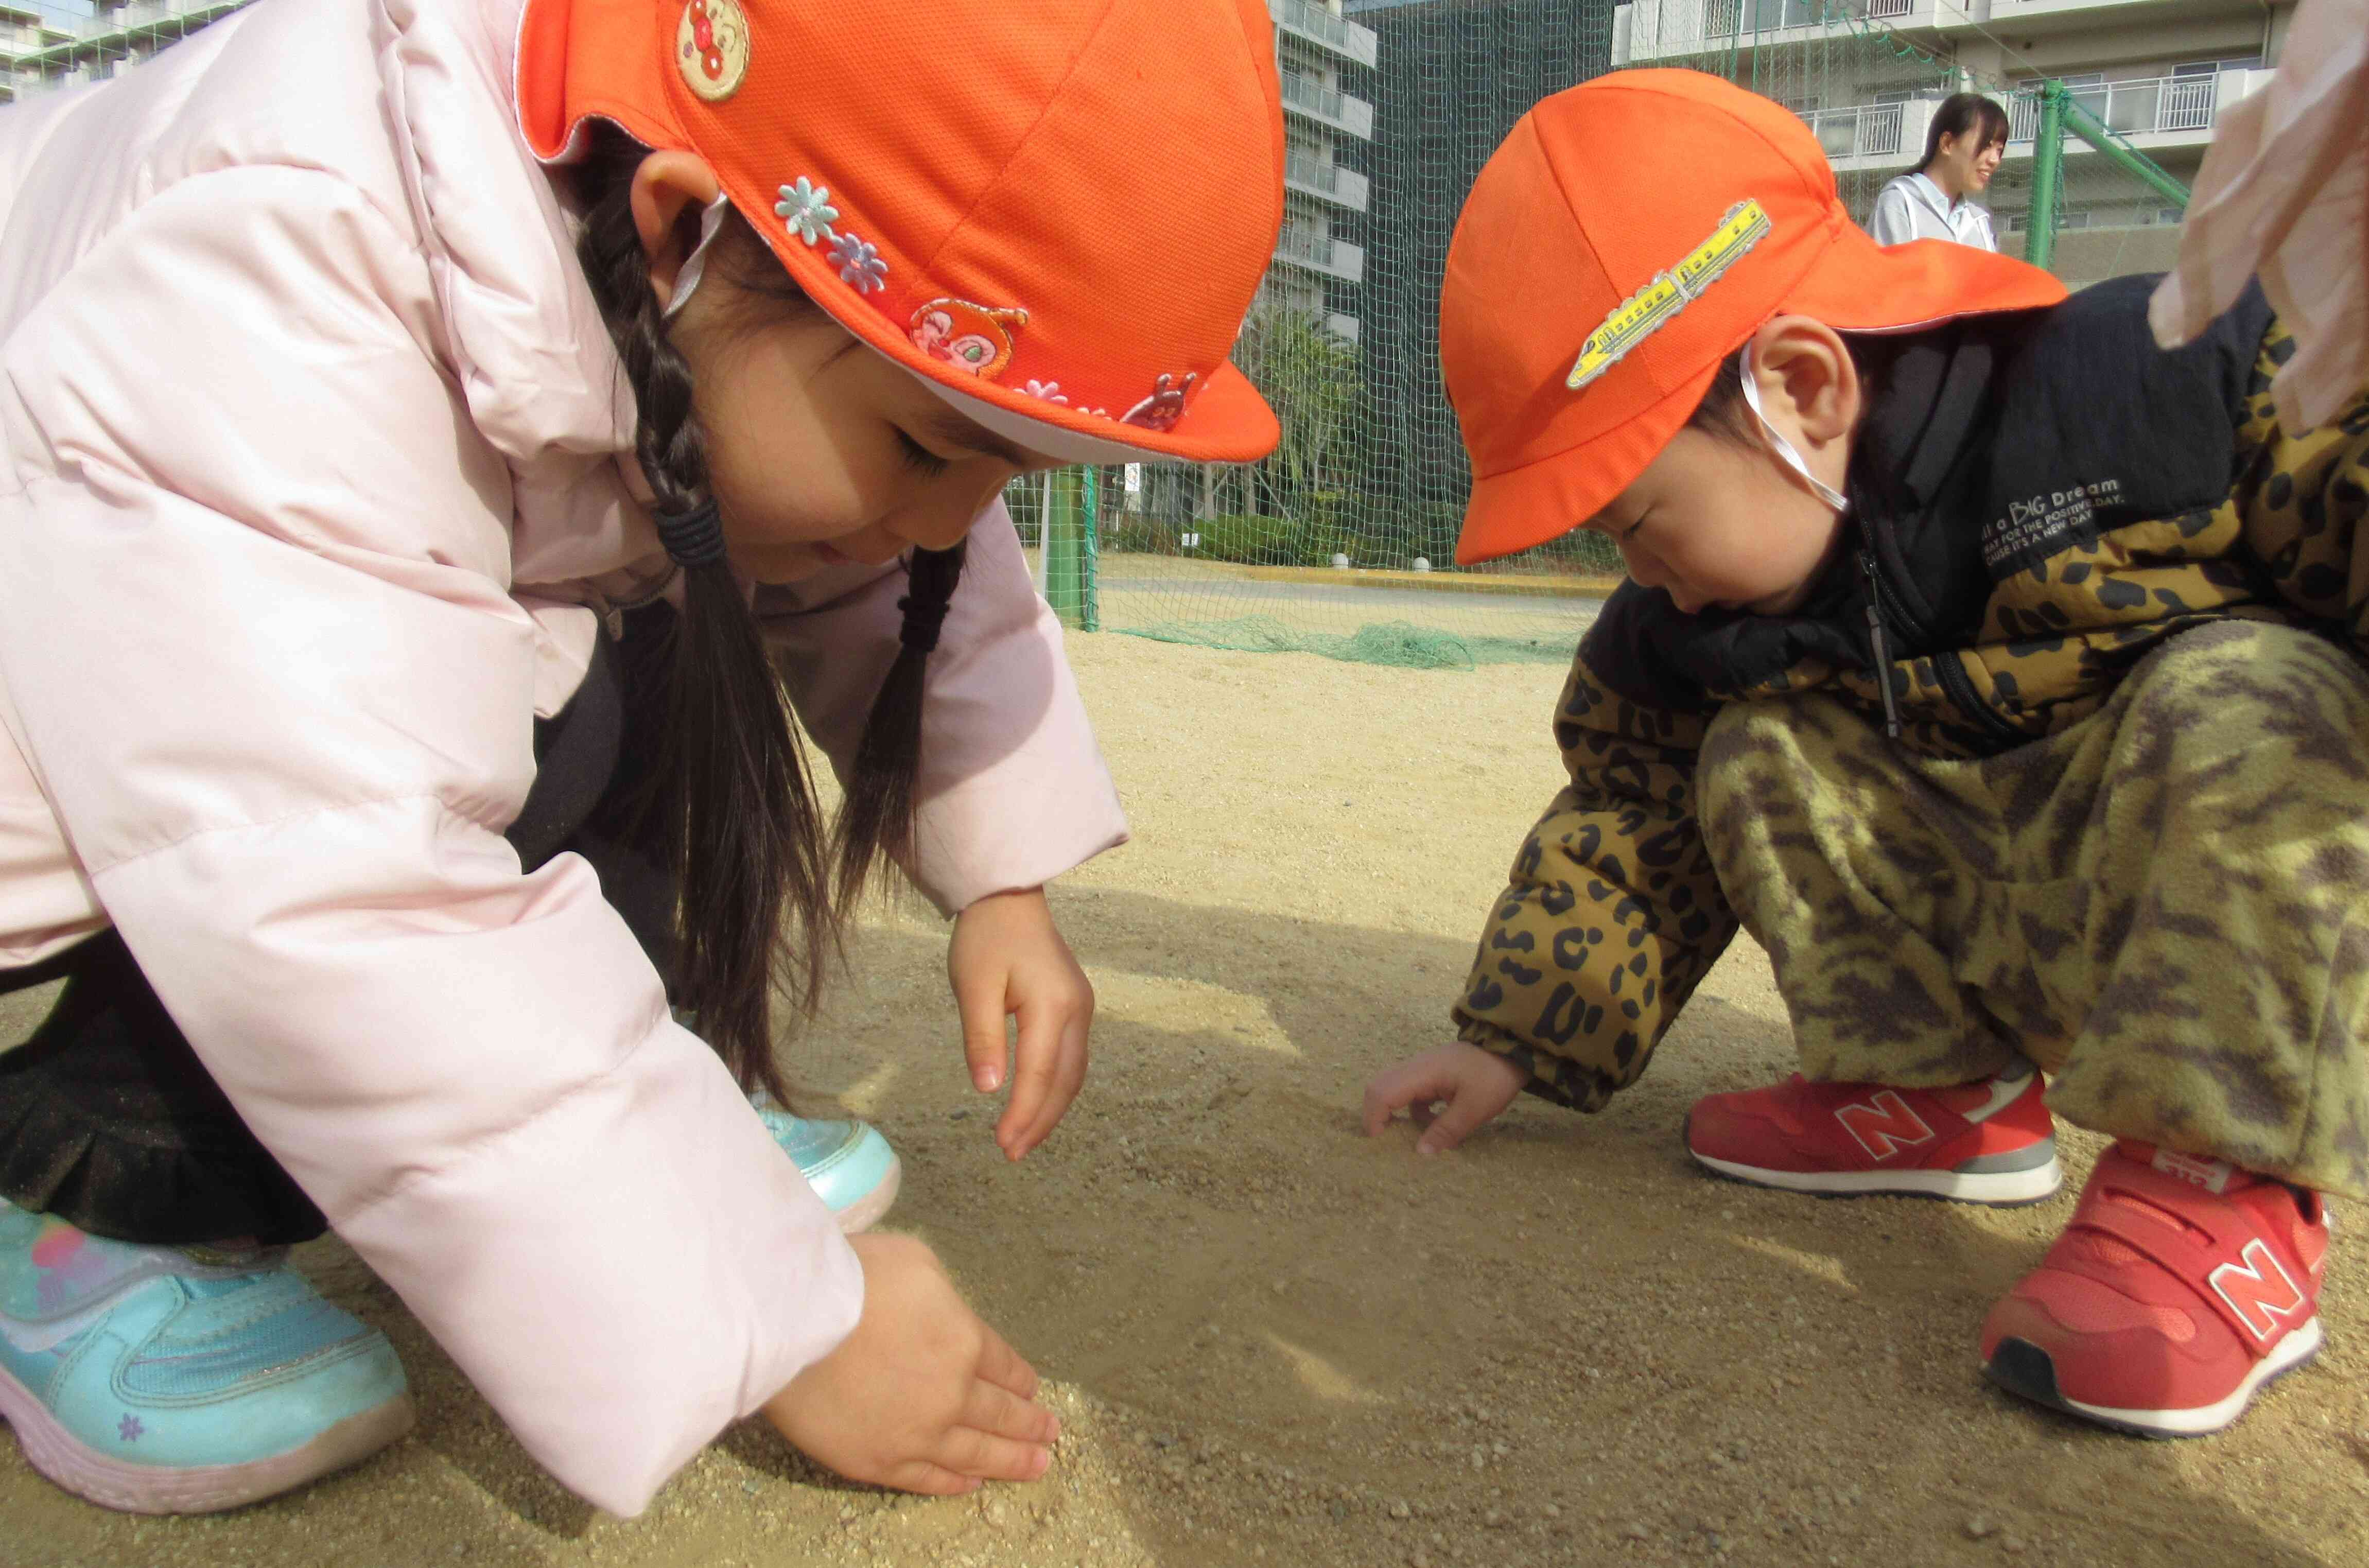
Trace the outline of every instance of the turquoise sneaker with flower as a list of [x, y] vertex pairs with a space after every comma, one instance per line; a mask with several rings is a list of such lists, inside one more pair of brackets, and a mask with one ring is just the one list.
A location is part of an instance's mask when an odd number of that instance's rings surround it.
[[878, 1221], [893, 1206], [901, 1179], [900, 1162], [883, 1136], [863, 1121], [810, 1119], [794, 1116], [761, 1090], [750, 1095], [751, 1104], [775, 1140], [796, 1162], [802, 1174], [833, 1213], [843, 1233], [858, 1233]]
[[0, 1201], [0, 1409], [32, 1467], [66, 1490], [107, 1507], [148, 1514], [208, 1513], [255, 1502], [357, 1462], [401, 1437], [415, 1420], [404, 1369], [385, 1337], [325, 1300], [276, 1248], [239, 1253], [120, 1243]]

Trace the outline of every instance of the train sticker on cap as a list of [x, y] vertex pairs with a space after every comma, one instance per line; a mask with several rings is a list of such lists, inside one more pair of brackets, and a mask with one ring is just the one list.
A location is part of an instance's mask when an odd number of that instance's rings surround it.
[[689, 0], [677, 29], [676, 63], [685, 82], [699, 97], [713, 104], [729, 98], [741, 87], [750, 62], [750, 35], [746, 17], [737, 0]]
[[1711, 235], [1670, 269], [1656, 274], [1651, 281], [1612, 311], [1587, 338], [1565, 382], [1568, 389], [1578, 390], [1598, 378], [1644, 339], [1665, 326], [1771, 231], [1770, 221], [1757, 200], [1748, 199], [1729, 209]]

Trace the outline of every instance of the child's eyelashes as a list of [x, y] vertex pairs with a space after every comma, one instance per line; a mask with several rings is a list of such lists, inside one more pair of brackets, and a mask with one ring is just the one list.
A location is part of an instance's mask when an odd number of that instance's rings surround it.
[[949, 461], [924, 448], [899, 427], [896, 432], [900, 460], [906, 468], [929, 477], [935, 477], [944, 474], [950, 465]]

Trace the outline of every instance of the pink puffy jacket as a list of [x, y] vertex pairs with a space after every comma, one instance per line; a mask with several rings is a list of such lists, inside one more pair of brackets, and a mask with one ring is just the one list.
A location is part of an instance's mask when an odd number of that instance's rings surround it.
[[[657, 976], [583, 863], [569, 854], [526, 876], [503, 836], [532, 781], [531, 719], [564, 704], [589, 661], [603, 593], [662, 563], [647, 520], [623, 492], [613, 457], [630, 445], [631, 410], [552, 184], [515, 131], [509, 82], [520, 0], [266, 0], [111, 84], [0, 111], [0, 409], [10, 470], [0, 526], [0, 967], [28, 964], [111, 921], [246, 1121], [555, 1475], [596, 1505], [631, 1515], [690, 1455], [841, 1340], [862, 1304], [854, 1257], [705, 1045], [670, 1021]], [[919, 878], [942, 909], [1045, 880], [1125, 838], [1114, 792], [1006, 516], [984, 517], [931, 675]], [[835, 758], [844, 758], [894, 646], [898, 578], [853, 567], [766, 599], [801, 714]]]

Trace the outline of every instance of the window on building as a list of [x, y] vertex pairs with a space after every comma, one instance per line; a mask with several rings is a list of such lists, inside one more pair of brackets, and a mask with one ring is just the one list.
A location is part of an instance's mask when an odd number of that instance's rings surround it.
[[1747, 30], [1768, 31], [1788, 28], [1807, 27], [1819, 20], [1820, 7], [1816, 0], [1745, 0]]
[[2175, 78], [2214, 75], [2227, 71], [2249, 71], [2262, 68], [2260, 55], [2176, 63], [2169, 74]]

